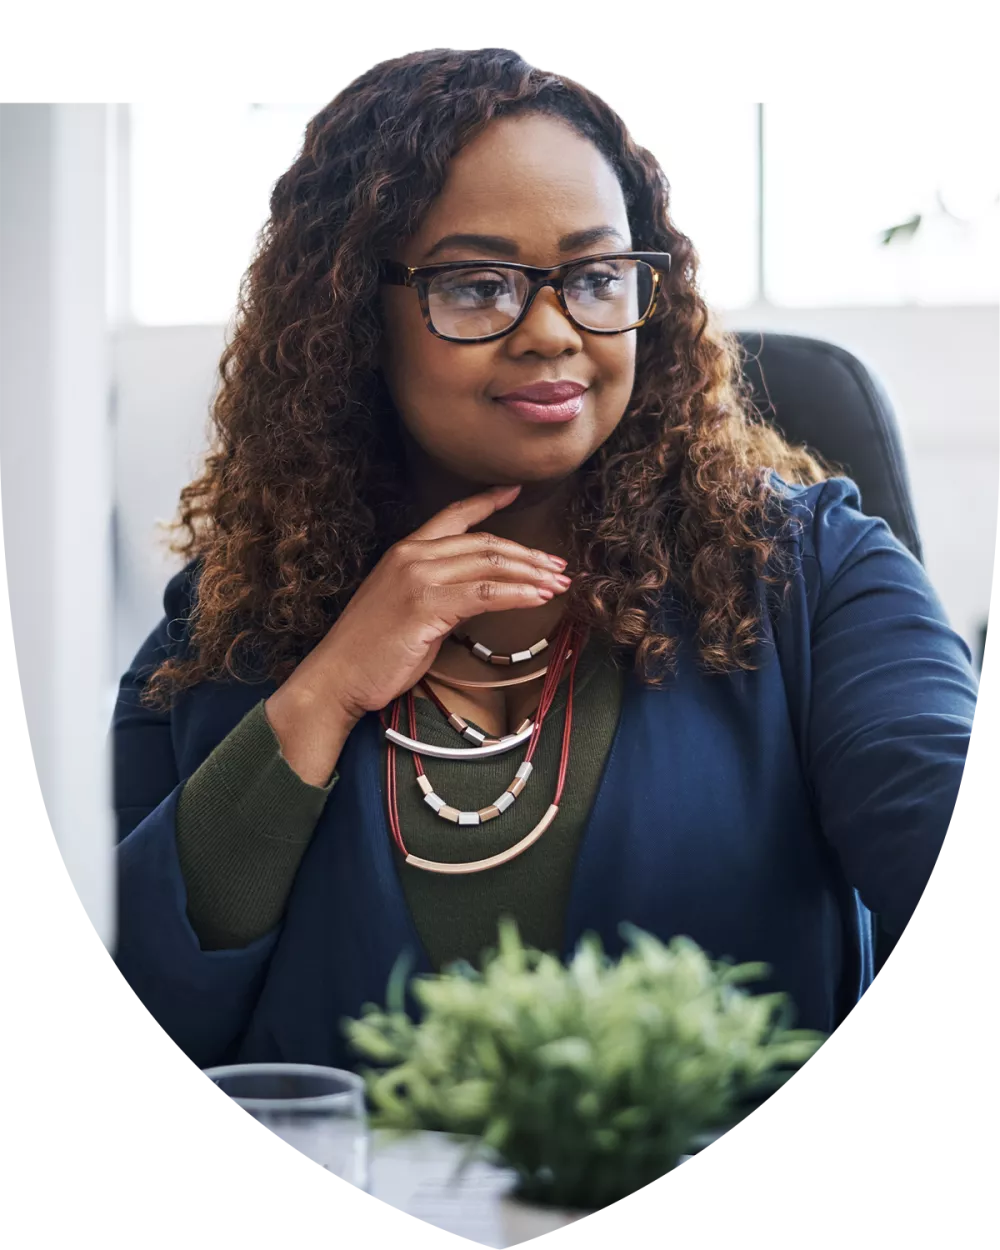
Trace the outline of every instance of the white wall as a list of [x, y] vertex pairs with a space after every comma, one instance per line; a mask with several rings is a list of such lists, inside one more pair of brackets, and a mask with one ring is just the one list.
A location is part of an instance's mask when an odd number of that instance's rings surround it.
[[163, 614], [162, 597], [166, 581], [184, 562], [164, 549], [165, 536], [154, 523], [174, 518], [181, 487], [195, 475], [199, 457], [208, 443], [207, 422], [210, 401], [215, 385], [215, 368], [224, 344], [223, 327], [186, 327], [126, 328], [115, 333], [112, 343], [116, 404], [114, 467], [116, 510], [116, 673], [124, 672], [135, 651]]
[[[770, 329], [829, 339], [854, 352], [880, 376], [892, 398], [902, 426], [927, 566], [955, 626], [978, 655], [978, 629], [987, 616], [996, 529], [1000, 442], [998, 418], [998, 311], [996, 307], [793, 310], [760, 306], [727, 314], [723, 319], [732, 329]], [[138, 645], [162, 615], [162, 586], [181, 561], [154, 546], [153, 520], [173, 517], [180, 487], [191, 477], [206, 438], [206, 422], [223, 335], [222, 326], [165, 328], [128, 327], [115, 335], [114, 361], [118, 398], [116, 469], [120, 530], [121, 590], [118, 606], [118, 670], [122, 672]]]
[[43, 799], [68, 871], [90, 917], [107, 945], [113, 937], [112, 821], [110, 813], [105, 694], [113, 664], [109, 527], [112, 485], [108, 415], [108, 347], [105, 298], [106, 112], [102, 105], [4, 105], [0, 107], [0, 456], [4, 549], [15, 648], [28, 729]]

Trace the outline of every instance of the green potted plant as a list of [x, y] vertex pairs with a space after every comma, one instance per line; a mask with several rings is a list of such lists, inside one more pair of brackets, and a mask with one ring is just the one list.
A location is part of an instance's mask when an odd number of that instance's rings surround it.
[[598, 938], [586, 935], [568, 963], [522, 945], [515, 925], [506, 921], [500, 928], [498, 950], [486, 953], [480, 971], [462, 963], [410, 982], [422, 1016], [415, 1022], [404, 1011], [405, 976], [396, 966], [385, 1011], [370, 1003], [344, 1028], [355, 1051], [379, 1067], [364, 1068], [374, 1126], [400, 1131], [435, 1130], [471, 1139], [467, 1159], [484, 1152], [516, 1171], [511, 1208], [534, 1204], [550, 1208], [550, 1219], [512, 1237], [516, 1241], [611, 1203], [666, 1173], [708, 1137], [729, 1128], [816, 1051], [824, 1035], [788, 1027], [790, 1006], [785, 994], [752, 994], [742, 986], [767, 975], [767, 966], [713, 960], [692, 940], [677, 936], [667, 944], [629, 925], [622, 929], [628, 948], [617, 962], [605, 954]]

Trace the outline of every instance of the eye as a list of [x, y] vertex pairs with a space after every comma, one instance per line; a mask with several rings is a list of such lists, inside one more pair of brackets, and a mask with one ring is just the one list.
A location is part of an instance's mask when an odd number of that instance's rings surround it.
[[587, 304], [617, 304], [632, 297], [635, 287], [637, 268], [633, 260], [600, 260], [571, 271], [566, 280], [566, 297], [581, 306]]
[[627, 277], [624, 266], [610, 262], [604, 262], [574, 271], [569, 277], [566, 285], [574, 295], [586, 297], [613, 298], [619, 295], [627, 281]]
[[512, 276], [501, 271], [490, 269], [450, 272], [436, 277], [431, 288], [433, 295], [451, 302], [467, 305], [488, 306], [513, 296], [514, 292]]

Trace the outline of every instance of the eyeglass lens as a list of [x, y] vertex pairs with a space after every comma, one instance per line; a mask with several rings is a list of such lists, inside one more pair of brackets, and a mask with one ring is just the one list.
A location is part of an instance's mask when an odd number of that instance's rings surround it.
[[[448, 272], [434, 276], [428, 287], [427, 298], [431, 322], [438, 332], [453, 338], [474, 339], [496, 334], [510, 326], [520, 313], [527, 298], [530, 283], [524, 273], [501, 266], [484, 265], [473, 269]], [[583, 327], [596, 330], [624, 330], [641, 320], [648, 313], [653, 291], [653, 270], [647, 263], [631, 259], [609, 259], [583, 263], [566, 272], [563, 285], [564, 298], [571, 315]]]

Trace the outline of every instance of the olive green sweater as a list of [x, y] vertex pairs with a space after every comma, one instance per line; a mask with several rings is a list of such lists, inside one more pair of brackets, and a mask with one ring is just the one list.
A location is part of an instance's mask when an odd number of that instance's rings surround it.
[[[188, 917], [204, 949], [240, 948], [272, 929], [281, 919], [299, 865], [339, 774], [336, 770], [325, 787], [305, 783], [285, 760], [261, 700], [222, 740], [185, 784], [178, 803], [176, 829], [179, 858], [188, 893]], [[444, 875], [413, 868], [394, 847], [397, 870], [416, 928], [434, 968], [462, 958], [478, 964], [483, 949], [494, 945], [500, 916], [513, 917], [526, 942], [545, 950], [560, 950], [565, 909], [578, 848], [617, 725], [621, 699], [622, 667], [614, 653], [592, 639], [581, 653], [576, 673], [570, 761], [558, 816], [539, 841], [526, 852], [500, 867], [474, 874]], [[540, 735], [531, 778], [516, 802], [498, 818], [479, 826], [459, 826], [439, 818], [423, 800], [410, 751], [397, 750], [397, 802], [402, 835], [410, 852], [423, 858], [447, 861], [479, 859], [497, 853], [524, 837], [543, 816], [555, 793], [569, 677], [564, 676]], [[507, 786], [527, 753], [526, 744], [505, 754], [471, 762], [421, 757], [434, 789], [453, 807], [476, 810], [494, 801]], [[456, 747], [460, 740], [431, 701], [416, 699], [417, 737], [429, 743]], [[382, 738], [382, 801], [388, 830], [388, 808], [385, 791], [386, 743]]]

